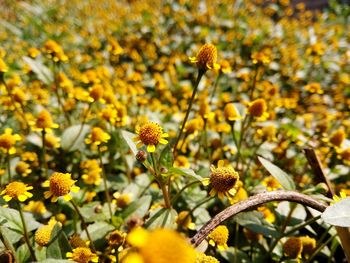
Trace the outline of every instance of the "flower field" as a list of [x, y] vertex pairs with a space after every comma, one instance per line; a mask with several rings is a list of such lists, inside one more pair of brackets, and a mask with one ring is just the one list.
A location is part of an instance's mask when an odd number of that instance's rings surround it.
[[0, 226], [0, 262], [26, 262], [59, 263], [70, 262], [175, 263], [346, 262], [350, 260], [350, 7], [333, 0], [325, 10], [309, 10], [304, 3], [293, 4], [288, 0], [255, 1], [241, 0], [120, 0], [82, 1], [78, 0], [20, 1], [2, 0], [0, 4]]

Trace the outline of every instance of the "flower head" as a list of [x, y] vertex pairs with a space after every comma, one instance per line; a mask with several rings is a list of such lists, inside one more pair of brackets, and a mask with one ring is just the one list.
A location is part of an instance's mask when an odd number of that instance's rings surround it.
[[298, 237], [290, 237], [283, 245], [283, 250], [285, 255], [290, 258], [294, 259], [301, 258], [301, 254], [303, 247], [303, 245], [301, 239]]
[[208, 235], [209, 240], [209, 244], [213, 246], [217, 246], [219, 250], [223, 250], [228, 248], [227, 243], [229, 236], [229, 232], [227, 227], [223, 225], [221, 225], [217, 227]]
[[129, 254], [126, 256], [125, 263], [136, 262], [131, 259], [138, 259], [138, 262], [149, 263], [165, 263], [163, 262], [172, 263], [191, 263], [195, 262], [196, 256], [196, 252], [179, 233], [169, 229], [158, 229], [148, 232], [141, 228], [134, 228], [127, 237], [127, 242], [134, 247], [138, 248], [138, 252]]
[[35, 233], [35, 242], [41, 247], [43, 247], [47, 245], [51, 239], [51, 234], [53, 229], [57, 222], [54, 217], [52, 218], [51, 218], [47, 225], [45, 225], [39, 228]]
[[100, 127], [93, 127], [90, 134], [88, 136], [85, 140], [86, 145], [87, 144], [91, 144], [97, 146], [101, 145], [100, 144], [108, 142], [111, 138], [111, 136], [107, 133], [103, 131]]
[[266, 114], [267, 108], [266, 101], [263, 99], [257, 99], [250, 103], [248, 110], [249, 114], [255, 117], [262, 117], [264, 113], [265, 114]]
[[37, 215], [42, 215], [46, 213], [47, 211], [46, 207], [45, 206], [44, 202], [40, 201], [29, 201], [29, 202], [26, 206], [25, 205], [23, 210], [26, 211], [30, 212]]
[[14, 181], [14, 182], [9, 183], [6, 187], [0, 194], [1, 195], [3, 195], [3, 199], [7, 202], [8, 202], [13, 199], [15, 199], [21, 202], [23, 202], [29, 198], [30, 198], [34, 195], [32, 193], [28, 192], [28, 190], [32, 190], [34, 188], [31, 186], [29, 186], [23, 183], [18, 181]]
[[221, 67], [216, 63], [217, 59], [217, 51], [216, 47], [212, 44], [204, 44], [200, 49], [196, 57], [190, 57], [191, 64], [192, 63], [196, 63], [199, 69], [203, 71], [207, 71], [209, 69], [218, 69]]
[[181, 211], [178, 215], [176, 219], [176, 223], [179, 225], [180, 225], [185, 229], [195, 230], [195, 225], [192, 221], [192, 218], [189, 212], [190, 211]]
[[78, 192], [79, 188], [79, 187], [74, 185], [76, 181], [71, 179], [71, 174], [67, 173], [62, 173], [54, 172], [48, 180], [43, 183], [44, 188], [45, 187], [49, 187], [49, 191], [44, 192], [44, 197], [47, 199], [51, 197], [51, 202], [55, 202], [57, 201], [59, 197], [63, 196], [64, 200], [68, 201], [72, 199], [70, 192]]
[[54, 128], [58, 128], [59, 126], [59, 125], [53, 122], [51, 115], [46, 109], [44, 109], [40, 111], [35, 122], [30, 124], [33, 124], [34, 128], [34, 130], [43, 131], [41, 130], [50, 131]]
[[136, 133], [139, 135], [134, 138], [134, 141], [139, 141], [137, 145], [137, 147], [141, 147], [142, 145], [146, 145], [147, 147], [147, 151], [150, 152], [154, 152], [156, 147], [159, 143], [163, 144], [167, 144], [169, 142], [163, 138], [167, 138], [168, 134], [167, 133], [163, 133], [163, 129], [159, 124], [152, 122], [148, 122], [137, 129], [136, 128]]
[[8, 68], [6, 64], [3, 60], [4, 59], [0, 58], [0, 77], [4, 72], [5, 74], [8, 70]]
[[232, 122], [232, 121], [236, 121], [242, 119], [242, 117], [235, 106], [234, 103], [229, 103], [225, 105], [224, 110], [224, 115], [227, 121]]
[[219, 263], [219, 261], [215, 258], [211, 256], [208, 256], [203, 253], [199, 252], [198, 254], [197, 252], [197, 255], [195, 263]]
[[70, 260], [80, 263], [97, 262], [98, 262], [98, 256], [89, 249], [91, 248], [85, 247], [78, 247], [74, 249], [73, 248], [72, 252], [68, 252], [66, 253], [66, 257]]
[[85, 184], [92, 185], [92, 184], [97, 185], [99, 185], [101, 182], [101, 175], [102, 169], [101, 169], [97, 160], [93, 159], [91, 160], [86, 160], [83, 162], [82, 162], [80, 166], [84, 169], [84, 174], [83, 172], [82, 179], [83, 179]]
[[210, 167], [211, 173], [210, 177], [203, 180], [203, 185], [208, 185], [210, 184], [212, 188], [209, 195], [213, 196], [218, 193], [219, 199], [223, 199], [225, 194], [231, 200], [235, 195], [239, 186], [239, 176], [232, 166], [228, 165], [229, 166], [224, 167], [224, 161], [220, 160], [218, 163], [218, 167], [216, 169], [213, 165]]
[[44, 45], [43, 50], [48, 56], [51, 59], [55, 62], [59, 62], [60, 61], [64, 62], [68, 60], [68, 58], [65, 54], [61, 46], [55, 41], [50, 39], [51, 40], [46, 41], [46, 42]]
[[3, 134], [0, 135], [0, 148], [4, 153], [8, 154], [12, 154], [16, 153], [16, 148], [14, 147], [17, 141], [20, 141], [21, 139], [20, 135], [16, 134], [12, 134], [12, 129], [10, 128], [6, 128]]

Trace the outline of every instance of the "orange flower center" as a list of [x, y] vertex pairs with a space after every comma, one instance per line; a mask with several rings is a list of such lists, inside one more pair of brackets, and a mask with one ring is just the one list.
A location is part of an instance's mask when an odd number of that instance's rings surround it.
[[222, 167], [218, 168], [214, 168], [214, 169], [211, 174], [210, 178], [210, 182], [212, 186], [216, 191], [220, 192], [224, 192], [228, 191], [233, 188], [236, 184], [239, 178], [237, 172], [232, 169], [234, 168], [226, 167]]
[[11, 148], [15, 143], [16, 142], [14, 137], [10, 134], [4, 134], [0, 136], [0, 147], [7, 149], [7, 150]]
[[77, 262], [80, 263], [88, 263], [94, 256], [94, 255], [89, 248], [83, 247], [79, 247], [73, 250], [73, 252], [72, 259]]
[[157, 145], [159, 142], [161, 138], [162, 134], [162, 129], [158, 124], [150, 122], [144, 125], [140, 128], [139, 135], [140, 140], [146, 145]]
[[53, 194], [55, 196], [62, 196], [67, 195], [70, 191], [71, 187], [74, 183], [74, 181], [66, 174], [58, 173], [54, 173], [50, 178], [50, 190]]
[[13, 182], [6, 186], [6, 194], [13, 198], [17, 198], [17, 197], [26, 193], [27, 192], [26, 185], [24, 183], [20, 182]]

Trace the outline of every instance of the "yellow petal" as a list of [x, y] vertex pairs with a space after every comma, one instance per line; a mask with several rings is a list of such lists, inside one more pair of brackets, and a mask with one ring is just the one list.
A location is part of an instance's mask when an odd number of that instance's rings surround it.
[[147, 147], [147, 151], [150, 152], [155, 152], [156, 147], [154, 146], [156, 145], [148, 145]]
[[168, 141], [162, 138], [159, 140], [159, 143], [163, 144], [167, 144], [168, 142]]
[[7, 195], [3, 196], [3, 198], [6, 202], [10, 202], [8, 201], [12, 200], [12, 197], [8, 196], [10, 195]]
[[204, 186], [208, 186], [210, 183], [210, 178], [206, 178], [201, 181], [203, 185]]
[[52, 196], [52, 192], [48, 191], [45, 191], [44, 194], [44, 198], [47, 199], [51, 197]]
[[80, 189], [80, 187], [76, 186], [72, 186], [71, 189], [71, 191], [77, 193]]
[[65, 201], [69, 201], [73, 199], [72, 198], [71, 195], [67, 194], [68, 195], [63, 196], [63, 198]]
[[223, 160], [219, 160], [218, 162], [218, 166], [219, 168], [224, 166], [224, 161]]
[[19, 194], [18, 199], [20, 202], [24, 202], [28, 197], [25, 195], [20, 195]]
[[141, 247], [145, 245], [149, 240], [148, 241], [149, 234], [146, 230], [140, 227], [138, 227], [130, 232], [127, 237], [127, 242], [131, 245], [135, 247]]
[[41, 186], [45, 187], [49, 187], [50, 186], [50, 182], [51, 181], [47, 180], [41, 184], [43, 185]]

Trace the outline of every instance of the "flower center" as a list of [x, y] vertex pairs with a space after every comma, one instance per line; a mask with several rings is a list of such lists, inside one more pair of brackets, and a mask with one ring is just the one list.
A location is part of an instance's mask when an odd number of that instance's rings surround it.
[[63, 196], [69, 193], [70, 191], [71, 186], [74, 184], [74, 181], [72, 180], [64, 174], [58, 173], [54, 173], [50, 178], [50, 191], [52, 192], [54, 196]]
[[74, 250], [72, 258], [75, 261], [81, 263], [86, 263], [90, 261], [92, 259], [93, 255], [90, 250], [89, 248], [83, 247], [79, 247], [75, 249]]
[[26, 185], [24, 183], [20, 182], [13, 182], [6, 186], [6, 194], [13, 198], [17, 198], [18, 196], [22, 195], [27, 192], [26, 187]]
[[232, 168], [226, 167], [221, 167], [219, 168], [214, 168], [216, 169], [212, 171], [210, 178], [210, 182], [212, 186], [216, 191], [220, 192], [224, 192], [228, 191], [234, 187], [238, 180], [238, 174]]
[[143, 144], [144, 143], [146, 145], [157, 145], [159, 142], [161, 138], [162, 133], [162, 129], [158, 124], [154, 123], [147, 123], [140, 128], [139, 137]]
[[0, 147], [7, 149], [9, 149], [15, 144], [15, 140], [12, 135], [8, 134], [4, 134], [0, 136]]

